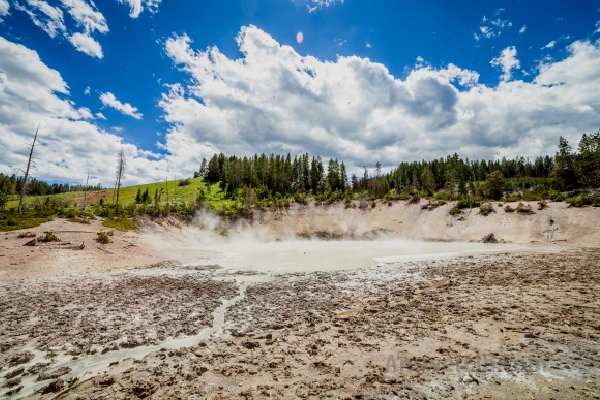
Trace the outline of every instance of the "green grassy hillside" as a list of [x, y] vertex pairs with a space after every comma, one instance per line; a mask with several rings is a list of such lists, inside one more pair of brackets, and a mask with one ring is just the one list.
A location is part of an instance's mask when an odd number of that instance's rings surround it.
[[[202, 178], [193, 178], [189, 179], [190, 184], [186, 186], [179, 186], [180, 180], [168, 182], [169, 202], [189, 202], [192, 198], [197, 196], [199, 189], [207, 189], [207, 185]], [[134, 203], [138, 188], [143, 192], [148, 189], [153, 200], [157, 189], [163, 189], [168, 188], [164, 181], [157, 183], [145, 184], [123, 187], [120, 190], [120, 196], [119, 203], [125, 205]], [[79, 191], [47, 196], [31, 197], [26, 197], [25, 204], [28, 205], [38, 200], [43, 203], [47, 197], [55, 198], [60, 201], [64, 201], [68, 206], [83, 206], [85, 192]], [[105, 204], [112, 204], [116, 198], [114, 189], [108, 189], [97, 191], [89, 191], [87, 194], [87, 205], [97, 205], [102, 197], [104, 200]], [[18, 206], [19, 199], [18, 196], [14, 196], [7, 204], [7, 208]], [[217, 185], [211, 185], [211, 192], [215, 197], [220, 190]], [[163, 191], [161, 198], [161, 203], [166, 203], [166, 196]]]

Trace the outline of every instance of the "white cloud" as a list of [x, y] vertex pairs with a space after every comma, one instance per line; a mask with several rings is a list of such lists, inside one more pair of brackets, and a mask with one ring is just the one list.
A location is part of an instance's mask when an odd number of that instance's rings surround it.
[[63, 6], [76, 22], [77, 26], [82, 26], [85, 28], [85, 32], [90, 33], [96, 30], [103, 33], [108, 32], [108, 27], [103, 14], [93, 8], [82, 0], [61, 0]]
[[371, 44], [367, 43], [366, 42], [366, 47], [369, 48], [373, 47], [372, 46]]
[[480, 37], [490, 38], [494, 36], [495, 36], [495, 34], [493, 30], [488, 27], [484, 26], [482, 26], [480, 27], [481, 33], [482, 33]]
[[93, 117], [93, 116], [90, 109], [86, 107], [82, 107], [77, 110], [79, 114], [82, 119], [92, 119]]
[[496, 16], [500, 14], [504, 11], [506, 10], [502, 8], [500, 9], [495, 9], [493, 12], [494, 15]]
[[600, 32], [600, 20], [598, 21], [597, 21], [595, 26], [596, 26], [597, 29], [593, 32], [597, 33]]
[[[409, 71], [405, 80], [393, 77], [384, 65], [357, 56], [339, 57], [334, 61], [323, 61], [309, 55], [299, 55], [291, 46], [283, 46], [262, 30], [252, 27], [243, 27], [237, 39], [244, 59], [229, 59], [214, 46], [200, 51], [190, 48], [191, 40], [186, 36], [168, 39], [165, 45], [166, 53], [191, 79], [191, 84], [172, 84], [159, 102], [170, 125], [163, 146], [169, 153], [180, 157], [167, 157], [171, 167], [180, 170], [183, 175], [193, 173], [202, 157], [210, 157], [216, 152], [240, 155], [289, 152], [295, 154], [319, 152], [326, 161], [330, 157], [342, 158], [351, 172], [379, 159], [387, 169], [395, 166], [398, 159], [408, 160], [443, 157], [456, 151], [462, 156], [482, 158], [523, 155], [555, 154], [560, 134], [575, 144], [582, 133], [596, 132], [600, 106], [591, 102], [600, 84], [600, 74], [584, 67], [591, 61], [600, 62], [599, 44], [577, 42], [567, 48], [570, 53], [564, 60], [551, 63], [530, 83], [509, 80], [509, 76], [519, 65], [514, 48], [507, 48], [497, 60], [505, 72], [504, 82], [492, 89], [478, 83], [479, 74], [451, 64], [442, 69], [427, 67]], [[546, 124], [558, 117], [564, 122], [560, 128]], [[287, 65], [277, 62], [284, 57], [298, 62]], [[392, 159], [386, 149], [391, 147], [399, 148]], [[576, 93], [573, 83], [581, 80], [585, 83]], [[543, 85], [565, 83], [549, 88]]]
[[76, 32], [70, 37], [68, 39], [78, 51], [80, 51], [97, 58], [102, 59], [103, 55], [101, 45], [92, 38], [87, 34]]
[[159, 155], [151, 161], [146, 157], [137, 157], [138, 151], [135, 145], [126, 143], [121, 137], [105, 132], [85, 118], [89, 118], [89, 110], [84, 107], [77, 109], [70, 100], [60, 99], [69, 95], [68, 86], [57, 71], [47, 67], [35, 51], [0, 37], [0, 133], [0, 154], [0, 171], [6, 174], [12, 173], [11, 167], [25, 168], [30, 151], [25, 143], [31, 143], [37, 127], [40, 123], [38, 140], [44, 144], [36, 148], [37, 166], [38, 171], [33, 174], [36, 178], [45, 180], [80, 181], [88, 167], [95, 183], [100, 182], [107, 187], [114, 182], [112, 161], [118, 149], [123, 147], [127, 155], [130, 167], [125, 184], [132, 184], [146, 182], [163, 176], [168, 168], [167, 162]]
[[137, 119], [141, 119], [144, 114], [137, 113], [138, 109], [134, 107], [127, 103], [124, 104], [118, 101], [113, 93], [108, 92], [100, 94], [100, 101], [104, 104], [102, 105], [108, 106], [114, 108], [118, 110], [125, 115], [129, 115]]
[[527, 25], [524, 25], [519, 31], [519, 33], [524, 33], [526, 31], [527, 27]]
[[307, 6], [309, 13], [310, 13], [314, 12], [317, 8], [317, 6], [316, 6], [312, 8], [308, 5]]
[[491, 24], [496, 26], [500, 28], [501, 29], [507, 29], [512, 26], [512, 22], [505, 20], [498, 19], [497, 21], [491, 21]]
[[522, 70], [520, 71], [524, 74], [522, 75], [529, 76], [530, 74], [524, 70]]
[[505, 48], [502, 52], [500, 56], [491, 60], [490, 63], [494, 66], [501, 66], [501, 68], [504, 73], [501, 77], [501, 80], [506, 82], [511, 79], [511, 69], [520, 69], [520, 64], [519, 60], [515, 57], [517, 53], [516, 48], [513, 46]]
[[57, 7], [50, 6], [47, 2], [40, 0], [27, 0], [28, 8], [17, 3], [15, 3], [15, 8], [28, 14], [36, 26], [40, 27], [52, 38], [63, 32], [67, 29], [64, 24], [64, 19], [63, 12]]
[[119, 3], [124, 4], [129, 4], [130, 8], [130, 18], [137, 18], [141, 12], [143, 12], [145, 7], [152, 13], [156, 13], [161, 0], [118, 0]]
[[112, 129], [118, 132], [122, 131], [124, 129], [120, 127], [112, 127]]
[[95, 114], [97, 118], [105, 120], [108, 119], [101, 113], [99, 112]]
[[[5, 16], [10, 15], [9, 9], [10, 7], [8, 0], [0, 0], [0, 16]], [[0, 19], [0, 22], [3, 21], [1, 17]]]
[[554, 47], [554, 45], [558, 42], [556, 41], [552, 41], [550, 42], [545, 46], [540, 49], [550, 48]]
[[90, 88], [89, 86], [85, 89], [84, 94], [89, 95], [90, 93]]

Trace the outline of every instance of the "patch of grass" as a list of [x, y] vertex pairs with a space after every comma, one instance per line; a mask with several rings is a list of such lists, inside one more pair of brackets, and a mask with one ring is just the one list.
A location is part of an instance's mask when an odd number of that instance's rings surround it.
[[449, 212], [450, 215], [462, 214], [463, 212], [462, 210], [455, 205], [455, 206], [450, 209]]
[[540, 200], [542, 201], [538, 201], [538, 210], [542, 210], [547, 206], [547, 202], [544, 200]]
[[507, 212], [513, 212], [516, 210], [509, 205], [506, 205], [504, 209], [506, 213]]
[[28, 217], [25, 213], [21, 216], [17, 215], [12, 215], [8, 216], [8, 218], [0, 220], [0, 231], [11, 231], [36, 228], [40, 226], [42, 222], [52, 221], [52, 216], [36, 217]]
[[517, 212], [525, 213], [532, 212], [532, 208], [531, 205], [525, 205], [522, 203], [520, 201], [516, 209]]
[[68, 220], [69, 222], [82, 223], [87, 224], [91, 224], [88, 220], [84, 219], [77, 218], [73, 217], [75, 218], [69, 218]]
[[138, 228], [134, 221], [125, 217], [113, 217], [103, 220], [103, 226], [121, 231], [137, 230]]
[[60, 241], [60, 239], [55, 235], [51, 232], [47, 232], [45, 236], [38, 238], [38, 242], [47, 242]]
[[18, 234], [17, 238], [26, 238], [30, 233], [31, 232], [28, 232], [24, 233]]

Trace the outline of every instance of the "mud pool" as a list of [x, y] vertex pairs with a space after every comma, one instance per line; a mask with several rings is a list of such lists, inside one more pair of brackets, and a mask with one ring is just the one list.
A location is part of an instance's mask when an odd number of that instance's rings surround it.
[[384, 240], [347, 240], [339, 241], [299, 240], [280, 242], [249, 242], [242, 240], [233, 240], [228, 243], [212, 244], [209, 249], [220, 253], [212, 257], [189, 265], [208, 265], [216, 263], [225, 269], [243, 268], [263, 272], [286, 273], [337, 270], [348, 270], [369, 267], [381, 262], [395, 262], [416, 259], [422, 260], [426, 259], [484, 252], [494, 252], [511, 250], [523, 246], [510, 244], [487, 244], [472, 242], [427, 242], [396, 239], [386, 239]]

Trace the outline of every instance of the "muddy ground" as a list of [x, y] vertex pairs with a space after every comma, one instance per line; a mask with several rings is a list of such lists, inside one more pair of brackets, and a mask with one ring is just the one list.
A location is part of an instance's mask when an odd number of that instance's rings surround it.
[[[0, 290], [0, 374], [1, 397], [40, 399], [209, 399], [226, 398], [439, 399], [443, 398], [546, 399], [598, 398], [600, 377], [600, 311], [598, 293], [600, 286], [600, 249], [561, 247], [559, 251], [542, 249], [463, 257], [444, 260], [385, 264], [358, 270], [276, 275], [271, 281], [243, 284], [217, 279], [223, 272], [217, 267], [200, 270], [173, 262], [147, 265], [134, 270], [3, 281]], [[236, 296], [242, 297], [224, 310], [224, 325], [211, 337], [178, 349], [157, 349], [136, 358], [136, 351], [179, 337], [195, 335], [212, 324], [213, 310]], [[115, 361], [105, 368], [82, 374], [65, 365], [86, 357], [90, 366], [111, 355]], [[34, 380], [37, 393], [26, 393]], [[464, 382], [469, 373], [478, 381]], [[167, 269], [177, 273], [162, 274]]]

